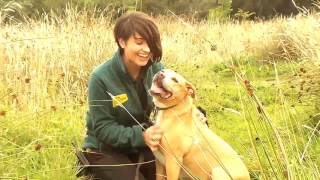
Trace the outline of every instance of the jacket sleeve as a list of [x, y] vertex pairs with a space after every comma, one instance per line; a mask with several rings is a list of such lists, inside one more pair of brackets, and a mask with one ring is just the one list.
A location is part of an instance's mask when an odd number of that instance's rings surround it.
[[131, 148], [146, 146], [143, 137], [142, 128], [138, 125], [130, 127], [126, 127], [118, 123], [115, 114], [115, 112], [112, 106], [112, 98], [108, 95], [106, 86], [99, 77], [92, 74], [89, 83], [88, 91], [89, 109], [89, 113], [91, 114], [94, 131], [97, 138], [106, 145], [114, 147], [125, 148]]

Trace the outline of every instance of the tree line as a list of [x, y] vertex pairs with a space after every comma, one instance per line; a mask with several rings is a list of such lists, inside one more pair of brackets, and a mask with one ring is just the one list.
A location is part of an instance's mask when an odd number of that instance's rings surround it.
[[1, 5], [2, 7], [7, 4], [11, 4], [14, 2], [20, 4], [23, 8], [24, 13], [28, 15], [32, 15], [36, 11], [42, 12], [41, 11], [47, 12], [53, 9], [53, 10], [57, 11], [62, 10], [68, 5], [76, 6], [80, 9], [85, 8], [94, 8], [92, 7], [103, 9], [110, 7], [119, 8], [133, 9], [145, 11], [155, 13], [162, 13], [168, 10], [168, 9], [174, 12], [179, 14], [186, 13], [190, 13], [198, 11], [204, 11], [217, 6], [227, 3], [232, 0], [160, 0], [162, 1], [154, 0], [15, 0], [0, 0]]
[[[162, 1], [156, 0], [0, 0], [0, 22], [9, 21], [10, 18], [33, 17], [43, 13], [47, 13], [53, 11], [58, 14], [62, 13], [67, 6], [77, 7], [79, 9], [106, 9], [113, 13], [120, 14], [128, 10], [140, 10], [152, 14], [168, 14], [168, 12], [177, 14], [191, 15], [202, 19], [208, 17], [214, 9], [214, 15], [219, 17], [224, 16], [228, 16], [230, 12], [235, 13], [242, 10], [264, 15], [267, 13], [261, 13], [261, 9], [274, 14], [277, 9], [271, 5], [274, 4], [283, 4], [283, 6], [290, 5], [294, 2], [301, 7], [309, 7], [313, 4], [311, 0], [272, 0], [276, 3], [271, 3], [267, 0], [160, 0]], [[268, 5], [268, 7], [264, 6]]]

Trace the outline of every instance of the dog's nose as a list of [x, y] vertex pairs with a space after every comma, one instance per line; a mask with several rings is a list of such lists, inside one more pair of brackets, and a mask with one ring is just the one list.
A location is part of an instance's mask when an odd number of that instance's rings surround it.
[[165, 76], [163, 71], [159, 71], [158, 74], [158, 78], [163, 79]]

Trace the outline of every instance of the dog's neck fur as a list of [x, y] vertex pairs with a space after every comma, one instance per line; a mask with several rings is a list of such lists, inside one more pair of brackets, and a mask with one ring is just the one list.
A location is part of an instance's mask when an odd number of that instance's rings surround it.
[[193, 103], [193, 98], [189, 97], [191, 96], [186, 96], [184, 99], [177, 104], [173, 106], [161, 110], [164, 115], [167, 113], [165, 112], [170, 112], [168, 111], [174, 112], [175, 115], [179, 117], [190, 112], [192, 113]]

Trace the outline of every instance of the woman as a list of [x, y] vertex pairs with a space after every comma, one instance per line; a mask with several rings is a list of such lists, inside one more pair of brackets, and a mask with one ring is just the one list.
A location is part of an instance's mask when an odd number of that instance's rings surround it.
[[[91, 165], [101, 165], [88, 168], [90, 174], [96, 179], [105, 179], [128, 180], [140, 177], [148, 180], [155, 179], [155, 168], [154, 157], [151, 151], [157, 150], [162, 134], [162, 132], [158, 126], [148, 126], [149, 122], [148, 118], [153, 107], [152, 98], [148, 95], [147, 91], [151, 86], [153, 76], [164, 67], [159, 62], [162, 57], [162, 49], [159, 32], [157, 26], [151, 18], [145, 14], [140, 12], [131, 12], [120, 17], [117, 21], [114, 28], [114, 38], [119, 48], [112, 58], [99, 66], [92, 73], [89, 82], [88, 92], [89, 108], [86, 119], [87, 133], [83, 147], [84, 151], [84, 155]], [[143, 164], [138, 166], [134, 164]]]

